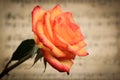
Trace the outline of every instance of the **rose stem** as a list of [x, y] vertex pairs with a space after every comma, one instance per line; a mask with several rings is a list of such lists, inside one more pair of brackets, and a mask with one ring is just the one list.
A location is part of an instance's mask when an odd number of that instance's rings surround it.
[[9, 67], [4, 69], [0, 75], [0, 79], [6, 75], [6, 73], [7, 75], [9, 71], [10, 71], [22, 63], [28, 59], [32, 57], [33, 54], [30, 54], [24, 57], [14, 64], [10, 66]]

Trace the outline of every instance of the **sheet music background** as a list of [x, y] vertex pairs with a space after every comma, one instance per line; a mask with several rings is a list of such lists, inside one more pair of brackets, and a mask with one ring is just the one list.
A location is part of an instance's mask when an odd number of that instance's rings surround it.
[[31, 67], [33, 63], [33, 59], [31, 59], [27, 61], [9, 73], [10, 74], [9, 76], [5, 76], [2, 80], [61, 80], [59, 79], [66, 80], [120, 80], [120, 7], [119, 9], [120, 1], [118, 0], [50, 0], [19, 0], [0, 0], [0, 73], [8, 61], [17, 47], [21, 42], [21, 41], [29, 38], [33, 38], [33, 34], [31, 30], [31, 12], [33, 8], [37, 5], [39, 5], [48, 10], [57, 4], [60, 4], [63, 10], [72, 12], [75, 20], [80, 26], [83, 33], [85, 37], [85, 41], [87, 42], [87, 51], [89, 52], [89, 56], [85, 57], [76, 57], [74, 64], [70, 72], [69, 76], [64, 73], [60, 73], [48, 65], [45, 73], [43, 73], [44, 67], [42, 63], [43, 62], [39, 62], [33, 67]]

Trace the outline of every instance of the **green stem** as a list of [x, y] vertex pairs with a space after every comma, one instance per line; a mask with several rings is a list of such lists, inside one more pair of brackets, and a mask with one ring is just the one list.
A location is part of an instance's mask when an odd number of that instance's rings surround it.
[[8, 72], [15, 68], [19, 65], [27, 60], [32, 57], [33, 54], [30, 54], [24, 57], [14, 64], [4, 69], [0, 75], [0, 79], [6, 75], [7, 73], [8, 75]]

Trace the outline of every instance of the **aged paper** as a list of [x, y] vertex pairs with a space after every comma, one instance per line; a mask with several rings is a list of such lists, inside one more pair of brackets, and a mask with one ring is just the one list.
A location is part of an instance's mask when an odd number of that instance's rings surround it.
[[85, 41], [87, 42], [87, 46], [86, 48], [89, 53], [89, 56], [85, 57], [76, 57], [73, 67], [71, 69], [69, 77], [66, 73], [60, 73], [50, 66], [48, 65], [45, 73], [43, 73], [44, 67], [42, 62], [38, 62], [35, 66], [31, 67], [33, 63], [33, 58], [32, 58], [21, 65], [9, 73], [9, 75], [4, 77], [2, 80], [120, 80], [120, 7], [119, 9], [120, 1], [118, 0], [50, 0], [9, 0], [3, 1], [5, 0], [0, 0], [0, 73], [8, 61], [17, 47], [21, 42], [21, 41], [29, 38], [33, 38], [33, 34], [31, 28], [31, 12], [33, 8], [37, 5], [39, 5], [48, 10], [49, 9], [53, 7], [57, 4], [61, 4], [60, 5], [64, 11], [69, 11], [73, 13], [74, 20], [76, 21], [81, 28], [81, 30], [83, 33], [85, 37]]

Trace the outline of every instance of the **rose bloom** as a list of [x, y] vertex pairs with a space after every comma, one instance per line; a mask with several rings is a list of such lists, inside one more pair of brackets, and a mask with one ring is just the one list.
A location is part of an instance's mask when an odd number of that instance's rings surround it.
[[35, 37], [35, 41], [38, 46], [43, 52], [44, 57], [47, 62], [53, 67], [57, 70], [61, 72], [65, 72], [69, 73], [71, 67], [73, 63], [73, 61], [76, 55], [80, 56], [84, 56], [88, 55], [88, 54], [84, 48], [86, 45], [85, 41], [84, 43], [84, 38], [80, 30], [80, 28], [75, 22], [73, 19], [72, 14], [71, 12], [64, 12], [62, 11], [60, 6], [58, 5], [55, 6], [55, 7], [49, 10], [44, 10], [39, 6], [37, 6], [33, 9], [32, 14], [32, 30], [34, 33]]

